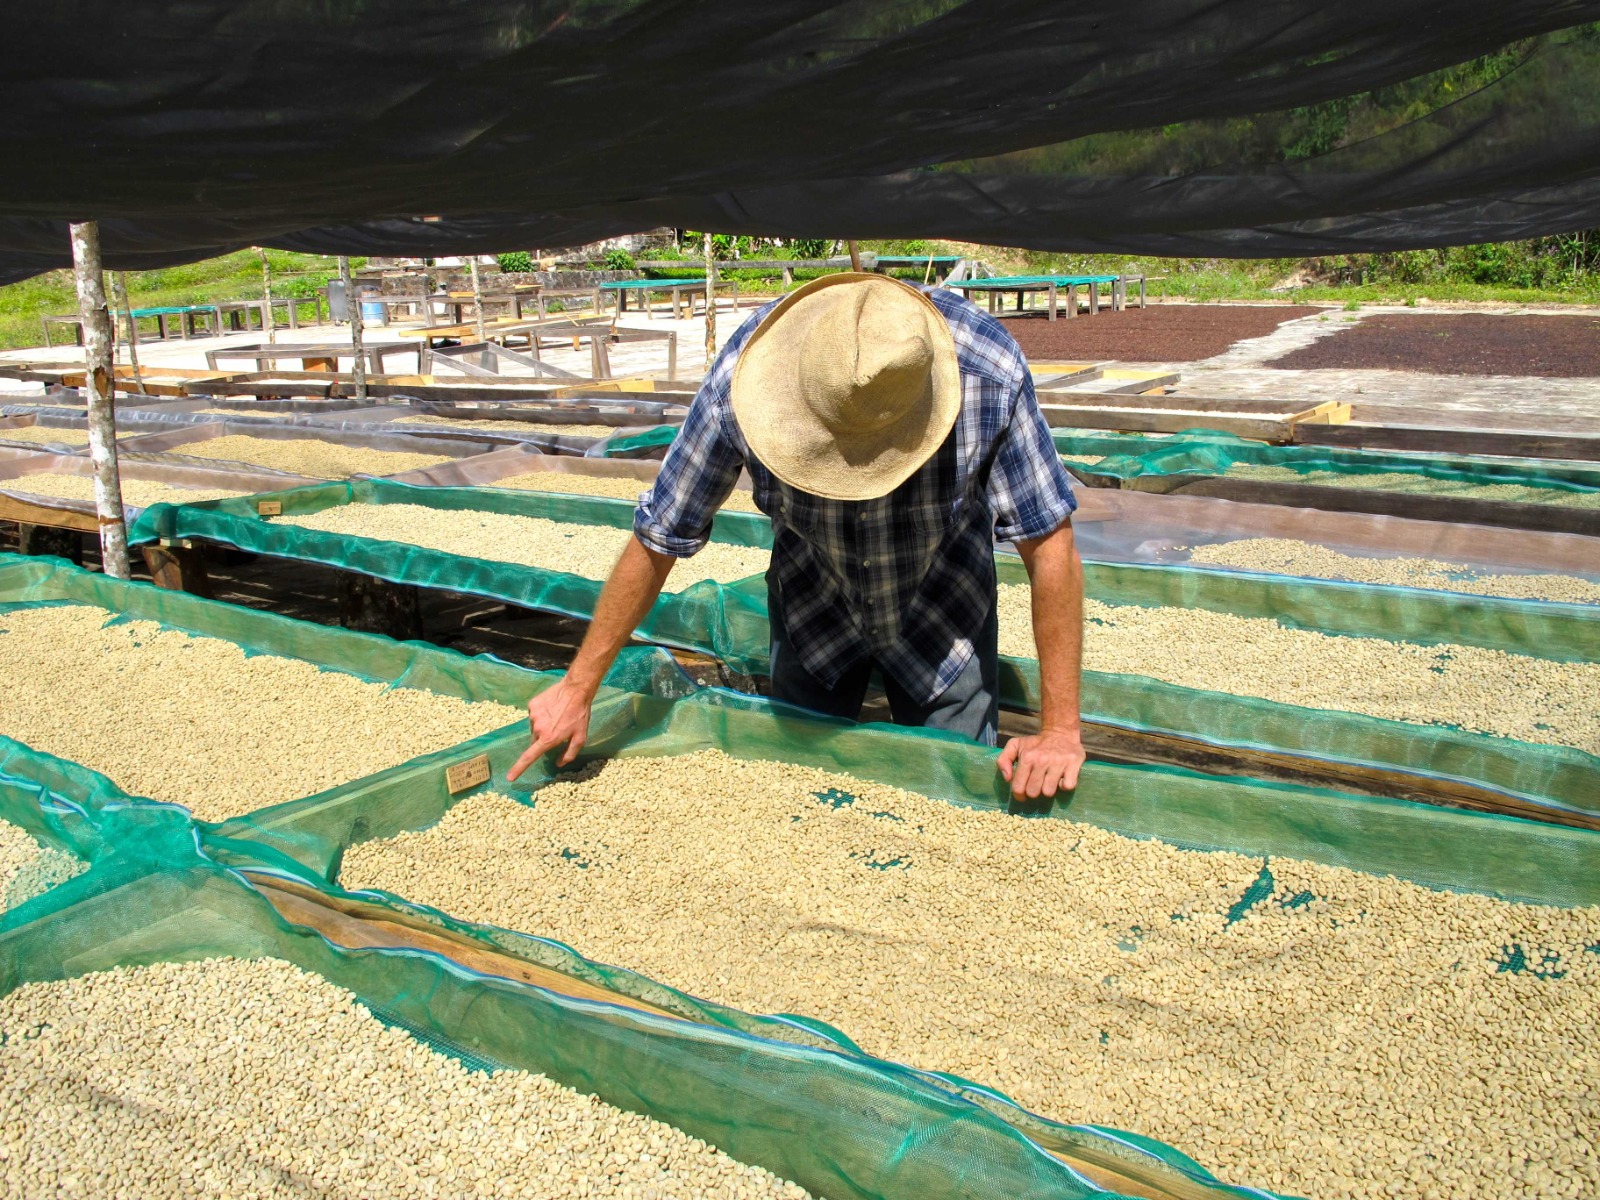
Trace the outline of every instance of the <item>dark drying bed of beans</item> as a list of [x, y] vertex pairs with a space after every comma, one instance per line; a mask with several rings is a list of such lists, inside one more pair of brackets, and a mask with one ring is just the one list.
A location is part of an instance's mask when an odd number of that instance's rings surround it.
[[1287, 321], [1316, 314], [1326, 310], [1313, 306], [1271, 305], [1156, 304], [1146, 309], [1131, 308], [1115, 313], [1107, 309], [1095, 316], [1048, 321], [1044, 312], [1004, 316], [1005, 327], [1015, 336], [1028, 358], [1038, 361], [1111, 360], [1126, 362], [1194, 362], [1221, 354], [1239, 341], [1265, 336]]
[[1600, 315], [1511, 315], [1460, 313], [1456, 314], [1386, 314], [1370, 316], [1346, 326], [1340, 333], [1322, 339], [1266, 364], [1275, 368], [1304, 369], [1386, 369], [1446, 375], [1569, 378], [1600, 376]]

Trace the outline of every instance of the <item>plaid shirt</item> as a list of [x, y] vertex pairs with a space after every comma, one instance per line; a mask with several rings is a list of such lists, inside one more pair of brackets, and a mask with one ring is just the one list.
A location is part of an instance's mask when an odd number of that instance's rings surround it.
[[675, 557], [691, 556], [706, 544], [713, 518], [746, 467], [753, 481], [755, 504], [772, 519], [774, 545], [768, 583], [781, 594], [789, 639], [806, 670], [829, 687], [851, 666], [871, 658], [914, 697], [930, 704], [960, 675], [995, 601], [994, 541], [1042, 538], [1068, 521], [1077, 504], [1040, 412], [1025, 357], [999, 322], [944, 288], [924, 289], [952, 326], [961, 374], [964, 401], [953, 431], [932, 459], [885, 498], [836, 502], [786, 486], [751, 455], [732, 414], [729, 389], [743, 344], [775, 305], [759, 309], [731, 338], [708, 373], [650, 491], [640, 497], [633, 530], [646, 548]]

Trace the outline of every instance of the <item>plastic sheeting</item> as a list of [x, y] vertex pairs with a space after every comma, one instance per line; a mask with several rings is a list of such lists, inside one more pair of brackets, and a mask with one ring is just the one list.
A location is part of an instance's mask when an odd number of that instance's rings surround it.
[[[213, 419], [201, 422], [180, 422], [159, 432], [119, 438], [119, 448], [125, 462], [131, 455], [164, 457], [150, 460], [188, 466], [196, 465], [192, 447], [201, 442], [220, 437], [238, 435], [275, 441], [320, 440], [358, 448], [462, 458], [496, 449], [506, 443], [490, 439], [455, 437], [434, 437], [402, 431], [335, 424], [321, 420], [286, 425], [280, 422], [233, 421]], [[255, 471], [286, 476], [292, 474], [254, 466]]]
[[[404, 418], [439, 412], [439, 407], [425, 404], [392, 404], [355, 411], [325, 415], [305, 422], [310, 425], [357, 433], [380, 430], [386, 433], [441, 438], [487, 439], [498, 444], [523, 443], [553, 455], [573, 455], [599, 457], [661, 457], [677, 432], [677, 424], [656, 425], [670, 406], [647, 402], [639, 404], [620, 403], [599, 413], [571, 414], [549, 404], [544, 412], [526, 405], [494, 405], [502, 413], [516, 412], [514, 420], [535, 423], [614, 426], [617, 432], [604, 436], [580, 433], [536, 432], [518, 429], [509, 424], [504, 431], [467, 424], [457, 430], [438, 423], [409, 421]], [[484, 414], [457, 406], [449, 411], [464, 420], [495, 419], [494, 413]]]
[[[267, 493], [285, 488], [310, 485], [319, 481], [302, 477], [233, 467], [220, 462], [213, 466], [196, 459], [190, 466], [125, 459], [118, 466], [123, 480], [147, 480], [177, 487], [207, 490], [231, 490], [243, 493]], [[0, 492], [26, 496], [34, 504], [92, 515], [95, 511], [94, 502], [44, 495], [29, 491], [29, 476], [39, 474], [61, 474], [92, 478], [94, 466], [85, 455], [37, 453], [0, 461]], [[125, 507], [138, 512], [137, 506], [125, 503]]]
[[1088, 560], [1134, 563], [1185, 563], [1195, 548], [1254, 538], [1290, 539], [1364, 558], [1417, 557], [1463, 565], [1477, 574], [1555, 574], [1600, 581], [1600, 542], [1582, 535], [1518, 530], [1361, 513], [1338, 513], [1175, 494], [1161, 495], [1109, 488], [1081, 488], [1073, 525], [1080, 552]]
[[[218, 0], [126, 8], [102, 2], [44, 12], [15, 31], [11, 68], [0, 83], [9, 184], [0, 213], [0, 279], [66, 265], [65, 220], [99, 217], [110, 269], [156, 266], [255, 243], [336, 253], [430, 254], [578, 244], [659, 225], [809, 237], [936, 237], [1047, 248], [1189, 255], [1294, 255], [1524, 237], [1600, 225], [1600, 181], [1595, 178], [1600, 67], [1593, 0], [1532, 0], [1511, 4], [1395, 0], [1337, 5], [1156, 0], [1133, 8], [1103, 0], [1041, 8], [1030, 1], [853, 4], [792, 0], [754, 6], [729, 0], [687, 8], [657, 0], [611, 0], [548, 10], [516, 0], [429, 9], [383, 0], [354, 12], [294, 3], [244, 11]], [[562, 153], [542, 154], [559, 129]]]

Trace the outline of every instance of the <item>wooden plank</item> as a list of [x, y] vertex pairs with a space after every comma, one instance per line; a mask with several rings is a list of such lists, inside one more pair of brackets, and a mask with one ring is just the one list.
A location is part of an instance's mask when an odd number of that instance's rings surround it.
[[1392, 425], [1295, 425], [1293, 436], [1297, 443], [1352, 448], [1600, 462], [1600, 434], [1573, 434], [1473, 429], [1452, 429], [1428, 426]]
[[[98, 520], [94, 513], [71, 508], [41, 504], [0, 492], [0, 519], [19, 523], [71, 530], [98, 535]], [[26, 486], [17, 479], [5, 480], [5, 486], [20, 487]]]
[[410, 949], [435, 953], [481, 974], [510, 979], [577, 1000], [609, 1003], [662, 1018], [686, 1020], [678, 1014], [489, 946], [459, 933], [426, 923], [419, 918], [367, 902], [322, 893], [303, 884], [245, 869], [242, 873], [289, 923], [314, 929], [335, 944], [349, 949], [382, 948]]
[[[349, 949], [402, 949], [435, 953], [479, 974], [512, 980], [575, 1000], [610, 1004], [659, 1018], [694, 1024], [685, 1016], [523, 958], [404, 913], [347, 897], [330, 895], [298, 882], [245, 869], [241, 873], [289, 924], [314, 930], [333, 944]], [[1210, 1200], [1218, 1192], [1157, 1164], [1134, 1164], [1115, 1157], [1111, 1151], [1052, 1139], [1041, 1147], [1112, 1193], [1147, 1200]]]
[[[1206, 398], [1175, 395], [1143, 396], [1138, 407], [1159, 409], [1177, 414], [1201, 415], [1214, 412], [1251, 414], [1285, 419], [1305, 410], [1304, 403], [1276, 400], [1221, 398]], [[1129, 395], [1121, 392], [1092, 391], [1073, 392], [1069, 395], [1072, 405], [1088, 407], [1129, 407]]]
[[[1109, 369], [1104, 372], [1097, 394], [1104, 397], [1140, 395], [1153, 402], [1151, 406], [1160, 406], [1172, 399], [1158, 390], [1180, 383], [1181, 373], [1140, 373], [1113, 369]], [[1076, 396], [1077, 392], [1070, 392], [1067, 396]]]
[[1428, 520], [1552, 532], [1600, 536], [1600, 509], [1554, 505], [1466, 499], [1455, 496], [1406, 493], [1218, 476], [1172, 475], [1124, 479], [1123, 488], [1157, 494], [1180, 494], [1339, 512], [1360, 512]]
[[81, 367], [74, 368], [71, 364], [35, 364], [25, 363], [13, 364], [0, 362], [0, 377], [23, 382], [37, 382], [49, 385], [60, 385], [64, 373], [76, 370], [80, 377], [83, 373]]
[[1198, 739], [1098, 722], [1084, 721], [1084, 744], [1092, 759], [1105, 762], [1178, 766], [1215, 775], [1219, 774], [1329, 788], [1591, 830], [1600, 831], [1600, 815], [1546, 806], [1469, 781], [1433, 778], [1362, 764], [1331, 761], [1251, 747], [1219, 746]]
[[[1101, 721], [1083, 721], [1083, 744], [1091, 760], [1117, 764], [1176, 766], [1209, 774], [1292, 783], [1506, 816], [1583, 829], [1600, 830], [1600, 814], [1551, 807], [1469, 781], [1432, 778], [1372, 765], [1338, 762], [1257, 747], [1220, 745], [1182, 734], [1150, 730]], [[1040, 718], [1034, 713], [1008, 707], [1001, 712], [1000, 740], [1037, 732]]]
[[203, 550], [198, 546], [190, 544], [167, 543], [143, 545], [140, 549], [154, 585], [168, 590], [181, 591], [207, 599], [214, 597], [205, 563]]
[[200, 384], [186, 384], [183, 389], [185, 397], [200, 397], [253, 396], [267, 398], [326, 398], [334, 384], [332, 377], [323, 380], [286, 378], [281, 382], [273, 382], [279, 377], [268, 375], [258, 380], [250, 381], [231, 380]]
[[1351, 419], [1352, 407], [1349, 403], [1337, 401], [1327, 401], [1287, 418], [1293, 424], [1345, 424]]
[[1035, 389], [1041, 393], [1054, 393], [1083, 383], [1099, 381], [1103, 375], [1102, 368], [1091, 367], [1082, 370], [1042, 376], [1035, 375]]
[[1194, 413], [1147, 412], [1105, 406], [1081, 407], [1075, 405], [1041, 404], [1041, 409], [1049, 426], [1056, 428], [1091, 428], [1130, 432], [1153, 432], [1176, 433], [1194, 429], [1209, 429], [1230, 432], [1246, 438], [1272, 442], [1288, 442], [1291, 437], [1291, 427], [1286, 420], [1269, 417], [1232, 417]]

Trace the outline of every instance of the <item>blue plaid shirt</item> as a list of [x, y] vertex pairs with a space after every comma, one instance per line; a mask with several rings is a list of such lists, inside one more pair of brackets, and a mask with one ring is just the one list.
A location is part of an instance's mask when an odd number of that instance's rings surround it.
[[953, 682], [974, 654], [974, 643], [995, 603], [994, 541], [1042, 538], [1068, 521], [1077, 503], [1040, 411], [1025, 357], [999, 322], [944, 288], [924, 289], [952, 326], [961, 374], [964, 401], [954, 429], [933, 458], [890, 495], [869, 501], [826, 500], [785, 485], [751, 455], [732, 414], [729, 388], [744, 343], [775, 305], [759, 309], [730, 339], [708, 373], [650, 491], [641, 495], [633, 530], [646, 548], [675, 557], [691, 556], [706, 544], [713, 518], [734, 487], [741, 468], [750, 470], [756, 505], [772, 519], [774, 546], [768, 580], [781, 596], [789, 640], [806, 670], [828, 687], [855, 664], [871, 658], [914, 697], [930, 704]]

